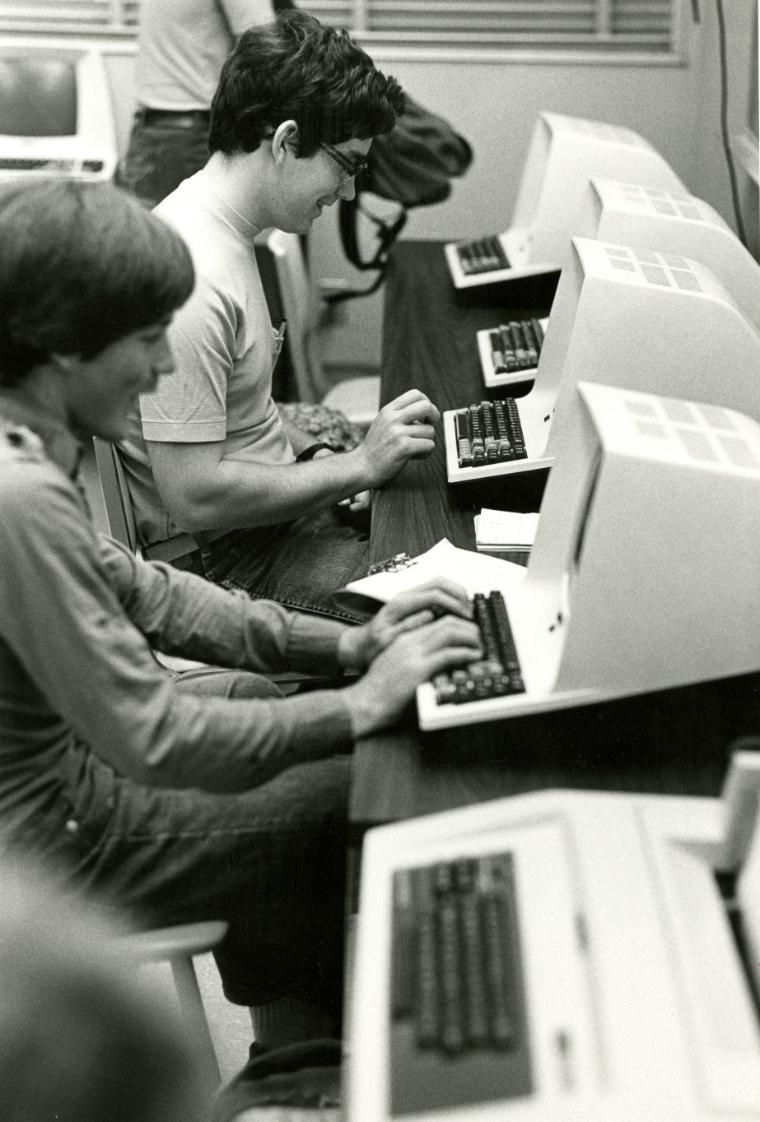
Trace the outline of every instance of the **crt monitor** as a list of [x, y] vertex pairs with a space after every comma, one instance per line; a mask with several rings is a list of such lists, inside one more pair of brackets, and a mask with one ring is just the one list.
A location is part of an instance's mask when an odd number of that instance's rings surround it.
[[760, 335], [708, 267], [688, 257], [576, 237], [561, 274], [532, 391], [505, 408], [514, 431], [518, 422], [522, 447], [514, 446], [521, 455], [503, 456], [498, 449], [485, 447], [481, 459], [461, 455], [462, 410], [446, 411], [443, 417], [448, 479], [453, 482], [546, 469], [555, 461], [557, 436], [561, 433], [565, 404], [579, 381], [594, 381], [726, 406], [760, 419]]
[[564, 410], [578, 380], [594, 381], [732, 408], [760, 420], [760, 334], [711, 270], [701, 262], [678, 254], [639, 249], [590, 239], [573, 238], [573, 264], [563, 272], [562, 300], [556, 300], [541, 358], [546, 363], [542, 387], [552, 378], [555, 387], [554, 410], [547, 443], [547, 455], [553, 459], [562, 427]]
[[757, 543], [760, 538], [760, 422], [734, 409], [608, 385], [581, 382], [576, 384], [565, 415], [556, 461], [549, 476], [527, 573], [518, 579], [505, 569], [506, 618], [499, 628], [512, 633], [524, 688], [504, 695], [448, 702], [446, 693], [429, 682], [417, 691], [421, 727], [438, 728], [595, 703], [760, 670], [760, 630], [754, 624], [760, 589]]
[[[574, 229], [575, 236], [620, 244], [635, 250], [655, 250], [665, 254], [680, 254], [708, 267], [755, 330], [760, 331], [760, 266], [721, 217], [709, 204], [694, 196], [661, 188], [592, 176], [585, 186]], [[492, 344], [492, 330], [478, 331], [478, 346], [486, 386], [497, 388], [521, 380], [526, 373], [511, 374], [497, 371]], [[564, 260], [572, 265], [573, 246], [568, 243]]]
[[108, 83], [102, 59], [97, 51], [38, 46], [0, 48], [0, 180], [21, 175], [56, 174], [81, 178], [110, 179], [115, 169], [116, 152]]
[[[569, 238], [575, 231], [575, 218], [588, 179], [592, 176], [608, 176], [686, 194], [686, 188], [664, 158], [643, 138], [633, 130], [612, 124], [542, 111], [535, 126], [522, 175], [512, 222], [507, 230], [486, 239], [448, 243], [445, 247], [446, 258], [455, 286], [463, 288], [520, 278], [528, 275], [556, 272], [561, 268]], [[494, 258], [473, 248], [486, 241]]]
[[713, 207], [697, 197], [653, 187], [594, 177], [586, 185], [575, 226], [575, 235], [623, 244], [635, 249], [652, 249], [668, 254], [681, 254], [708, 267], [755, 329], [760, 331], [760, 266]]

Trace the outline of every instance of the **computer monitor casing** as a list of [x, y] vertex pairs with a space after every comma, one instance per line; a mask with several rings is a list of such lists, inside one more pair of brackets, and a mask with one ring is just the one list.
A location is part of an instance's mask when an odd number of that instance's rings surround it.
[[[116, 165], [116, 148], [109, 87], [102, 58], [97, 50], [40, 43], [13, 45], [0, 46], [0, 182], [21, 176], [52, 175], [110, 181]], [[46, 134], [46, 122], [50, 122], [50, 133]]]
[[553, 396], [553, 411], [546, 452], [554, 458], [565, 405], [578, 381], [597, 381], [634, 390], [684, 398], [737, 410], [760, 420], [760, 334], [743, 315], [733, 299], [707, 266], [685, 256], [573, 237], [571, 256], [562, 276], [540, 360], [534, 394], [540, 385], [543, 400]]
[[619, 243], [634, 249], [653, 249], [665, 254], [680, 254], [708, 267], [755, 329], [760, 332], [760, 266], [717, 212], [709, 204], [698, 198], [642, 185], [595, 177], [586, 185], [575, 226], [575, 236]]
[[[679, 254], [707, 266], [729, 294], [746, 319], [760, 332], [760, 266], [714, 209], [702, 200], [684, 193], [593, 176], [586, 184], [574, 227], [575, 236], [620, 244], [636, 250], [653, 250], [667, 254]], [[500, 375], [494, 371], [489, 330], [478, 332], [478, 345], [486, 385], [495, 388], [517, 381], [520, 375]], [[568, 241], [564, 262], [572, 264], [573, 247]]]
[[532, 391], [517, 402], [528, 458], [459, 468], [453, 410], [443, 413], [448, 479], [452, 482], [464, 482], [506, 474], [519, 474], [551, 467], [556, 455], [556, 441], [562, 429], [564, 408], [578, 381], [594, 381], [725, 406], [760, 419], [760, 335], [742, 314], [733, 299], [707, 266], [685, 257], [584, 238], [572, 238], [553, 304]]
[[757, 542], [760, 534], [760, 423], [731, 409], [580, 381], [569, 398], [556, 461], [546, 487], [536, 537], [524, 579], [506, 587], [505, 598], [526, 689], [524, 693], [457, 704], [437, 704], [432, 684], [417, 690], [420, 727], [447, 727], [587, 704], [760, 670], [760, 632], [754, 624], [760, 588]]
[[512, 223], [500, 236], [510, 267], [473, 275], [464, 274], [458, 259], [455, 242], [445, 245], [446, 256], [455, 286], [465, 288], [513, 279], [538, 273], [555, 272], [561, 268], [569, 238], [575, 233], [574, 220], [590, 176], [606, 176], [686, 194], [685, 187], [668, 163], [646, 140], [630, 129], [607, 123], [571, 117], [545, 111], [540, 113], [533, 132], [520, 183]]

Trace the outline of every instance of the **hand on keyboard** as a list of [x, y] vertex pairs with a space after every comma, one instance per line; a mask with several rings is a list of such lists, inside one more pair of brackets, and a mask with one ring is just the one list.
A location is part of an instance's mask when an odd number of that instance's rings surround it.
[[434, 424], [440, 420], [440, 412], [425, 394], [418, 390], [412, 389], [397, 397], [380, 411], [371, 424], [366, 436], [359, 446], [346, 454], [359, 462], [363, 486], [369, 488], [377, 487], [396, 475], [410, 458], [424, 458], [434, 450]]
[[381, 608], [369, 622], [359, 627], [349, 629], [340, 637], [339, 658], [346, 668], [363, 670], [391, 643], [401, 635], [431, 622], [440, 616], [448, 614], [466, 619], [472, 619], [472, 605], [466, 592], [457, 584], [444, 578], [438, 578], [399, 594]]
[[473, 621], [448, 613], [433, 621], [403, 632], [378, 655], [360, 680], [341, 692], [350, 710], [353, 735], [359, 737], [386, 727], [400, 716], [412, 698], [417, 687], [444, 670], [469, 664], [478, 659], [482, 652], [479, 630]]

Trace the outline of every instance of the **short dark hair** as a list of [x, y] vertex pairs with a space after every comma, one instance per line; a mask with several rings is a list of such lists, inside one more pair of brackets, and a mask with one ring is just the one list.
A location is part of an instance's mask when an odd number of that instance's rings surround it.
[[195, 280], [190, 251], [177, 233], [128, 194], [110, 184], [52, 178], [35, 181], [15, 181], [0, 190], [0, 384], [15, 384], [30, 370], [56, 354], [92, 358], [110, 344], [169, 315], [189, 297]]
[[224, 64], [211, 109], [209, 151], [226, 153], [251, 152], [285, 120], [295, 119], [300, 132], [299, 156], [310, 157], [323, 141], [334, 144], [356, 137], [364, 139], [390, 132], [404, 104], [404, 95], [398, 82], [377, 70], [369, 56], [350, 39], [347, 33], [323, 26], [316, 18], [303, 11], [287, 10], [279, 13], [273, 23], [252, 28], [245, 32]]

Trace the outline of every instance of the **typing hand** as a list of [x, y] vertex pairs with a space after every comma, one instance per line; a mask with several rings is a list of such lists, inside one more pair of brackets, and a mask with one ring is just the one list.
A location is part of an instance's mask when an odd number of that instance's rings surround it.
[[468, 620], [472, 618], [472, 607], [469, 597], [461, 586], [445, 578], [438, 578], [399, 594], [380, 608], [376, 615], [366, 624], [346, 631], [341, 637], [339, 645], [339, 658], [343, 667], [363, 670], [400, 635], [432, 622], [435, 618], [448, 614]]
[[433, 450], [435, 441], [434, 424], [441, 419], [439, 411], [426, 395], [418, 390], [412, 389], [399, 396], [383, 408], [374, 419], [363, 442], [348, 455], [356, 457], [362, 462], [362, 473], [369, 488], [379, 486], [398, 473], [409, 459], [427, 457]]
[[479, 631], [475, 622], [450, 614], [401, 633], [376, 657], [363, 677], [355, 684], [344, 689], [343, 696], [349, 708], [354, 736], [359, 738], [389, 725], [401, 715], [413, 696], [417, 686], [443, 671], [478, 660], [482, 653]]

